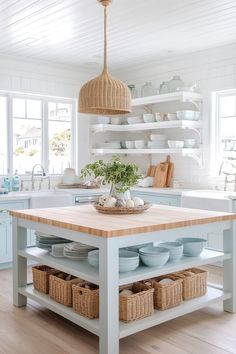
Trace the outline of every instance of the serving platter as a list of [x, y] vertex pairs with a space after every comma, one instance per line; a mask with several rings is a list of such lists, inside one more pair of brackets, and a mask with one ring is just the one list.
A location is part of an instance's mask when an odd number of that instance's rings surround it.
[[97, 211], [103, 214], [116, 214], [120, 215], [129, 214], [138, 214], [142, 213], [147, 210], [151, 207], [151, 205], [150, 203], [146, 203], [142, 206], [135, 207], [131, 208], [123, 207], [105, 207], [100, 205], [96, 203], [94, 206]]

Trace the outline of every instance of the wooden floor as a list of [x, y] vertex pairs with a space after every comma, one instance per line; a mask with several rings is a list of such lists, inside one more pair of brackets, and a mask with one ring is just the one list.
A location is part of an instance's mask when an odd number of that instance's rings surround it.
[[[98, 341], [97, 337], [84, 330], [46, 309], [30, 301], [26, 308], [15, 308], [12, 304], [12, 270], [0, 270], [0, 354], [98, 354]], [[187, 353], [196, 354], [213, 354], [236, 353], [236, 315], [224, 313], [221, 305], [214, 305], [216, 306], [207, 308], [168, 322], [123, 339], [120, 344], [120, 354], [183, 354]], [[220, 280], [222, 271], [214, 269], [213, 281]]]

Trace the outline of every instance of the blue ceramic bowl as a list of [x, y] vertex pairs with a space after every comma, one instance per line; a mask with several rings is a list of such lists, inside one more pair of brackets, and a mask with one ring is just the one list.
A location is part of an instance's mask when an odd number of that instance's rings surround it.
[[183, 255], [189, 257], [195, 257], [199, 256], [202, 252], [207, 242], [207, 240], [200, 238], [179, 238], [175, 241], [177, 241], [183, 244]]

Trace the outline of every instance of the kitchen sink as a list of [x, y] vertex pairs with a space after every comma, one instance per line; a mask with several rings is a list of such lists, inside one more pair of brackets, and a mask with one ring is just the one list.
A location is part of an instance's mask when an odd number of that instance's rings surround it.
[[48, 208], [53, 207], [72, 206], [73, 204], [72, 195], [68, 193], [64, 192], [50, 191], [39, 191], [35, 192], [28, 192], [29, 198], [30, 196], [29, 204], [29, 208], [33, 209], [36, 208]]

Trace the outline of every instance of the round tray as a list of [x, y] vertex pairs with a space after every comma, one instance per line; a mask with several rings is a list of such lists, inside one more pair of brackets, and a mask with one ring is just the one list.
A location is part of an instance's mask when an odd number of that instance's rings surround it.
[[142, 213], [147, 210], [151, 207], [151, 205], [150, 203], [146, 203], [142, 206], [134, 207], [135, 208], [119, 207], [115, 207], [111, 208], [98, 205], [99, 204], [94, 204], [94, 206], [98, 212], [105, 214], [138, 214]]

